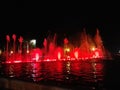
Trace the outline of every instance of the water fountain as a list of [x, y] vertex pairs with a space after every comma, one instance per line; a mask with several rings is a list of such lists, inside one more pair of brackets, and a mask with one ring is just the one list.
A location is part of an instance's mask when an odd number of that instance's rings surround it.
[[63, 43], [64, 41], [64, 46], [57, 46], [56, 43], [57, 37], [56, 39], [56, 34], [52, 37], [45, 38], [43, 42], [43, 48], [35, 48], [25, 51], [28, 53], [24, 54], [22, 51], [23, 47], [22, 48], [23, 39], [20, 35], [19, 42], [19, 49], [17, 53], [16, 51], [16, 36], [14, 33], [12, 37], [13, 39], [13, 51], [10, 51], [9, 53], [8, 46], [9, 48], [10, 39], [9, 35], [6, 35], [6, 61], [7, 63], [16, 62], [34, 62], [49, 61], [66, 60], [86, 60], [96, 58], [100, 58], [104, 59], [107, 55], [106, 51], [105, 49], [98, 29], [97, 28], [95, 36], [96, 37], [92, 38], [86, 33], [85, 29], [84, 29], [80, 36], [80, 46], [78, 47], [76, 47], [69, 42], [68, 38], [64, 38]]
[[[101, 60], [104, 60], [108, 54], [106, 52], [106, 48], [105, 50], [98, 28], [96, 31], [95, 37], [91, 39], [91, 36], [86, 33], [85, 29], [84, 29], [80, 36], [80, 37], [79, 41], [80, 45], [75, 46], [71, 44], [70, 40], [66, 37], [63, 40], [63, 46], [58, 46], [56, 40], [57, 40], [56, 35], [50, 37], [44, 38], [43, 43], [43, 47], [41, 48], [35, 47], [31, 47], [28, 41], [24, 42], [22, 37], [20, 36], [18, 39], [19, 43], [17, 43], [17, 38], [15, 34], [14, 33], [12, 38], [13, 40], [12, 48], [8, 45], [12, 42], [10, 42], [10, 38], [8, 34], [6, 37], [6, 49], [4, 53], [5, 57], [5, 61], [1, 64], [0, 71], [0, 75], [4, 77], [19, 79], [14, 82], [16, 83], [11, 83], [13, 79], [3, 81], [9, 86], [10, 89], [19, 87], [33, 88], [32, 84], [33, 86], [34, 84], [37, 90], [36, 84], [40, 84], [37, 86], [39, 86], [44, 83], [46, 88], [48, 86], [46, 85], [59, 86], [63, 86], [71, 88], [74, 90], [79, 89], [76, 87], [82, 88], [83, 86], [83, 90], [91, 90], [96, 89], [100, 90], [104, 87], [103, 83], [104, 79], [104, 73], [105, 69], [104, 62]], [[31, 82], [29, 86], [28, 82], [27, 84], [23, 81], [27, 81]], [[18, 80], [22, 80], [24, 83], [17, 84], [15, 84], [21, 82]], [[99, 59], [99, 62], [94, 61]], [[34, 82], [41, 82], [39, 83], [32, 83]], [[26, 89], [21, 89], [24, 90], [28, 90]], [[41, 90], [41, 86], [40, 89]]]

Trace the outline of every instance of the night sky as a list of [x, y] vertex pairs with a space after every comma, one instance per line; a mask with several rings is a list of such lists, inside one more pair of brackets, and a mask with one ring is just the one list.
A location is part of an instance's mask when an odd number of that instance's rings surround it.
[[52, 34], [57, 33], [57, 34], [60, 39], [60, 37], [62, 38], [66, 36], [69, 38], [72, 37], [74, 38], [75, 36], [79, 35], [80, 31], [81, 33], [84, 27], [85, 28], [87, 33], [91, 35], [95, 35], [96, 29], [97, 28], [99, 29], [101, 37], [102, 37], [103, 43], [107, 49], [108, 47], [108, 49], [113, 52], [117, 52], [120, 48], [120, 33], [119, 29], [120, 23], [120, 19], [119, 15], [115, 12], [114, 13], [109, 10], [109, 13], [104, 13], [107, 12], [105, 9], [103, 13], [100, 9], [96, 11], [97, 10], [92, 11], [86, 10], [79, 11], [81, 10], [75, 10], [69, 9], [69, 13], [67, 9], [61, 9], [63, 10], [58, 9], [54, 10], [50, 8], [44, 9], [46, 10], [40, 9], [26, 8], [24, 7], [28, 7], [24, 4], [21, 5], [17, 5], [15, 10], [11, 12], [11, 11], [8, 12], [4, 15], [3, 16], [0, 33], [0, 39], [2, 42], [5, 41], [5, 35], [10, 35], [11, 37], [14, 32], [17, 36], [18, 38], [21, 34], [22, 37], [26, 39], [35, 38], [41, 42], [42, 42], [43, 38], [49, 36], [47, 35]]

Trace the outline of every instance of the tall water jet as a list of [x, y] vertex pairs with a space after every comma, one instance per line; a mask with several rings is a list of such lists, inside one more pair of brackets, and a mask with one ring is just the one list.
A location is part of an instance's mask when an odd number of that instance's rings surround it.
[[15, 55], [16, 47], [16, 35], [14, 34], [12, 35], [13, 41], [13, 52]]
[[44, 38], [42, 51], [43, 53], [43, 58], [46, 59], [51, 59], [49, 58], [53, 59], [56, 58], [56, 51], [55, 53], [56, 49], [56, 34], [54, 34], [54, 37], [50, 36], [50, 35], [46, 38]]
[[55, 56], [54, 57], [55, 48], [55, 44], [52, 42], [50, 42], [49, 46], [49, 50], [48, 54], [49, 58], [54, 58]]
[[9, 45], [10, 39], [9, 35], [6, 35], [6, 42], [7, 40], [6, 45], [6, 59], [8, 60], [9, 49]]
[[54, 34], [53, 41], [51, 38], [49, 45], [49, 50], [48, 54], [53, 57], [55, 57], [55, 53], [54, 55], [56, 47], [56, 34]]
[[20, 51], [19, 49], [20, 55], [22, 53], [22, 49], [23, 37], [21, 35], [19, 39], [18, 38], [20, 45]]
[[61, 60], [59, 59], [63, 58], [63, 49], [61, 47], [57, 47], [56, 52], [56, 54], [55, 54], [58, 60]]
[[47, 39], [45, 38], [43, 42], [43, 47], [44, 45], [43, 50], [43, 54], [45, 55], [47, 52]]
[[18, 54], [20, 56], [18, 56], [21, 61], [22, 57], [22, 49], [23, 37], [21, 35], [18, 40], [19, 40], [20, 47], [19, 50], [20, 55]]
[[86, 32], [85, 28], [83, 32], [81, 35], [80, 49], [81, 53], [80, 57], [85, 59], [86, 58], [90, 57], [89, 56], [90, 50], [90, 46], [88, 42], [88, 37], [86, 33]]
[[68, 45], [69, 42], [67, 38], [64, 38], [64, 48], [63, 46], [64, 50], [64, 57], [66, 58], [70, 57], [69, 56], [70, 49]]
[[107, 54], [105, 54], [105, 49], [103, 45], [103, 42], [99, 33], [99, 30], [97, 28], [96, 32], [96, 36], [95, 34], [94, 40], [96, 45], [96, 49], [99, 53], [98, 57], [99, 55], [99, 57], [103, 57]]
[[112, 59], [111, 53], [106, 49], [105, 48], [103, 44], [103, 42], [98, 29], [96, 30], [96, 34], [94, 38], [96, 46], [97, 49], [99, 53], [99, 57], [103, 58]]

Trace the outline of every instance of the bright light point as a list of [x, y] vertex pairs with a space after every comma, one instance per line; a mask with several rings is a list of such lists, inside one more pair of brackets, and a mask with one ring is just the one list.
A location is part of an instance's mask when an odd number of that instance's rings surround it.
[[27, 53], [29, 53], [29, 50], [27, 50]]
[[50, 59], [45, 60], [48, 61], [50, 61]]
[[69, 79], [69, 77], [66, 77], [66, 79]]
[[78, 53], [77, 50], [74, 54], [75, 58], [78, 59]]
[[94, 58], [99, 58], [99, 52], [95, 52], [95, 54]]
[[68, 52], [71, 50], [68, 48], [65, 50]]
[[34, 39], [32, 40], [30, 40], [30, 44], [34, 46], [36, 46], [36, 40]]
[[65, 52], [70, 52], [70, 48], [65, 48]]
[[11, 49], [10, 53], [13, 54], [13, 51]]
[[61, 54], [62, 53], [58, 52], [58, 59], [61, 59]]
[[92, 47], [91, 50], [94, 51], [95, 51], [95, 47]]
[[39, 54], [37, 52], [35, 57], [36, 59], [37, 62], [39, 59]]
[[70, 62], [68, 62], [67, 65], [67, 67], [70, 67]]
[[21, 61], [22, 60], [18, 60], [14, 61], [14, 63], [20, 63]]

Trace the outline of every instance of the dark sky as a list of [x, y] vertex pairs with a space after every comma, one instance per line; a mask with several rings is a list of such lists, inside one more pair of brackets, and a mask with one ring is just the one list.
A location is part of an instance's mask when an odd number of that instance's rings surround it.
[[26, 8], [26, 7], [30, 6], [22, 3], [21, 4], [17, 6], [15, 10], [11, 12], [11, 11], [8, 12], [3, 15], [0, 33], [0, 36], [3, 40], [6, 34], [9, 34], [11, 37], [14, 32], [17, 36], [23, 35], [22, 36], [25, 38], [38, 38], [36, 39], [42, 38], [47, 36], [49, 32], [54, 33], [56, 33], [61, 36], [61, 37], [65, 35], [70, 37], [71, 36], [75, 36], [85, 28], [88, 33], [94, 36], [96, 28], [98, 28], [100, 31], [101, 36], [106, 47], [113, 51], [118, 51], [116, 50], [120, 49], [120, 33], [119, 29], [120, 23], [120, 18], [118, 12], [115, 11], [110, 9], [103, 9], [105, 11], [102, 11], [102, 9], [97, 10], [96, 9], [92, 10], [87, 9], [80, 11], [79, 9], [75, 9], [75, 10], [71, 8], [69, 9], [61, 9], [59, 8], [55, 9], [46, 7], [46, 9], [43, 7], [39, 9], [33, 8]]

